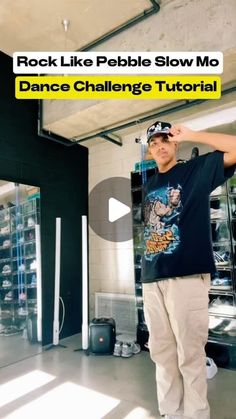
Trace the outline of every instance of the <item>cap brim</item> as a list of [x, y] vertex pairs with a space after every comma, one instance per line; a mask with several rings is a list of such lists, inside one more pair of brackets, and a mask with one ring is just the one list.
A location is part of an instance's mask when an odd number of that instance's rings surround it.
[[160, 136], [167, 135], [168, 137], [169, 133], [169, 132], [164, 131], [160, 131], [156, 133], [155, 133], [148, 139], [147, 140], [148, 144], [153, 137], [158, 137], [160, 134]]

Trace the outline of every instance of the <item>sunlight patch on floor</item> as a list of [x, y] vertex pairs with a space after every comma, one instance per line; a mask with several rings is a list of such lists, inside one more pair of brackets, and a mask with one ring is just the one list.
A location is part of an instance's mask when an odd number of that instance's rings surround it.
[[136, 407], [127, 415], [122, 419], [145, 419], [150, 417], [150, 413], [149, 411], [145, 409], [140, 407]]
[[25, 395], [39, 388], [55, 379], [56, 377], [52, 375], [39, 370], [35, 370], [14, 379], [5, 383], [0, 386], [0, 407], [1, 407], [11, 402], [16, 400]]
[[67, 382], [49, 391], [45, 394], [19, 408], [5, 417], [15, 419], [35, 419], [44, 417], [47, 418], [50, 411], [50, 416], [54, 418], [83, 419], [101, 419], [112, 410], [120, 403], [120, 400], [116, 399], [95, 391], [73, 383]]

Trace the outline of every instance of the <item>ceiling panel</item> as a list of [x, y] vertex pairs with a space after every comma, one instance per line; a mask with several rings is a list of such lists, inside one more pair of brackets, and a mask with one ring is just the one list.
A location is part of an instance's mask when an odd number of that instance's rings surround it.
[[[0, 0], [0, 28], [1, 50], [10, 55], [16, 51], [74, 51], [79, 49], [134, 17], [152, 6], [150, 0], [120, 0], [116, 1], [106, 0], [29, 0]], [[61, 21], [67, 18], [70, 22], [69, 30], [66, 33]]]

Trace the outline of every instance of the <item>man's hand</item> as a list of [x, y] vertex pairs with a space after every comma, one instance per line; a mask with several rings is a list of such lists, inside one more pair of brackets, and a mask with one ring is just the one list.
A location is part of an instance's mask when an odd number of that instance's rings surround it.
[[202, 131], [195, 131], [188, 128], [180, 124], [176, 124], [178, 125], [173, 125], [170, 129], [170, 133], [168, 136], [168, 140], [171, 142], [180, 143], [186, 141], [197, 144], [205, 144], [211, 147], [216, 150], [222, 151], [224, 154], [224, 167], [229, 167], [236, 164], [236, 136], [232, 135]]
[[168, 138], [170, 142], [177, 142], [179, 143], [184, 141], [188, 141], [191, 133], [192, 133], [192, 130], [191, 130], [185, 126], [180, 124], [176, 125], [173, 125], [170, 129], [170, 134]]

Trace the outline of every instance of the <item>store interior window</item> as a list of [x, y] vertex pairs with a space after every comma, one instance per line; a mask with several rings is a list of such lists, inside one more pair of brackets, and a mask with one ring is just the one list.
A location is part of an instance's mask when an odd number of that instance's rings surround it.
[[41, 257], [40, 234], [40, 189], [34, 186], [26, 185], [0, 180], [0, 367], [7, 365], [36, 354], [42, 351], [41, 322]]

